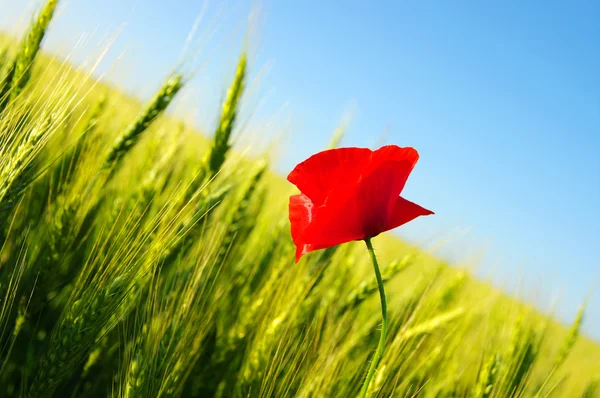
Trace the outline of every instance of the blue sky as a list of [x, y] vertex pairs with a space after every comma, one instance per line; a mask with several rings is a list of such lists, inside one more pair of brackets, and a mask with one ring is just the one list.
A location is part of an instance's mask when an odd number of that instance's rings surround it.
[[[525, 296], [544, 307], [560, 292], [559, 317], [570, 322], [579, 304], [600, 279], [600, 66], [599, 25], [600, 1], [407, 2], [385, 1], [304, 1], [300, 2], [266, 1], [261, 4], [245, 1], [209, 3], [198, 33], [206, 35], [197, 47], [199, 71], [180, 109], [207, 130], [214, 125], [219, 99], [223, 96], [245, 38], [252, 57], [253, 76], [261, 76], [246, 104], [251, 130], [270, 132], [268, 136], [291, 131], [284, 141], [285, 152], [278, 161], [277, 169], [285, 174], [298, 162], [324, 147], [347, 109], [354, 110], [342, 145], [374, 147], [384, 135], [385, 143], [416, 147], [422, 156], [404, 192], [406, 197], [436, 212], [435, 216], [423, 218], [397, 231], [400, 236], [431, 248], [440, 240], [450, 239], [440, 253], [458, 261], [477, 259], [479, 275], [513, 292], [521, 278]], [[127, 22], [99, 71], [134, 94], [147, 97], [176, 64], [193, 23], [205, 5], [200, 1], [116, 0], [70, 0], [63, 5], [44, 45], [52, 51], [67, 53], [83, 32], [95, 32], [90, 44]], [[12, 0], [1, 0], [0, 28], [17, 30], [27, 22], [32, 5], [14, 5]], [[600, 339], [600, 294], [594, 294], [585, 326], [588, 333]], [[260, 4], [260, 18], [254, 33], [246, 35], [248, 13]], [[80, 63], [92, 47], [83, 45], [73, 57]]]

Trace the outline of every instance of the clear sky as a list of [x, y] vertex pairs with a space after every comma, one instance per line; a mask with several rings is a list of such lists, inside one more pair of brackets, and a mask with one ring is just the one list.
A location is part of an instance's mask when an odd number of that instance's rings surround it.
[[[477, 259], [478, 275], [512, 291], [521, 277], [526, 296], [547, 307], [560, 290], [559, 316], [568, 323], [584, 298], [600, 280], [600, 17], [600, 1], [585, 1], [370, 1], [270, 1], [210, 2], [199, 31], [203, 40], [191, 47], [200, 55], [195, 64], [202, 66], [185, 100], [199, 126], [210, 128], [216, 120], [218, 98], [222, 98], [245, 37], [252, 54], [253, 76], [260, 76], [246, 108], [253, 114], [249, 124], [256, 131], [276, 133], [291, 127], [291, 136], [286, 139], [276, 168], [285, 174], [299, 161], [324, 148], [345, 111], [352, 108], [352, 117], [342, 146], [375, 146], [382, 142], [417, 147], [422, 157], [407, 185], [404, 196], [437, 212], [396, 231], [401, 237], [431, 248], [441, 240], [449, 239], [441, 253], [456, 260]], [[69, 0], [63, 4], [45, 45], [52, 51], [67, 53], [83, 32], [94, 32], [96, 40], [127, 22], [106, 58], [108, 78], [141, 97], [151, 93], [177, 61], [193, 23], [205, 6], [201, 1], [117, 0]], [[13, 0], [0, 0], [0, 28], [13, 30], [26, 24], [34, 3], [15, 5]], [[587, 333], [600, 339], [600, 294], [594, 294], [585, 325]], [[247, 14], [259, 4], [260, 8], [258, 30], [247, 36]], [[91, 47], [83, 46], [73, 59], [80, 63]]]

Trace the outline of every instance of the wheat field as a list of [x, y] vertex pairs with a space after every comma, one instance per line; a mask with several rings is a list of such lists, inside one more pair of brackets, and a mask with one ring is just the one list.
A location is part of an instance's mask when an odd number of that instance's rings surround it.
[[[151, 100], [144, 104], [93, 78], [88, 71], [40, 53], [40, 46], [59, 0], [48, 0], [35, 16], [23, 38], [0, 36], [0, 397], [355, 397], [359, 392], [377, 342], [380, 317], [377, 287], [365, 249], [358, 243], [314, 252], [295, 265], [286, 202], [295, 189], [269, 168], [272, 153], [252, 157], [232, 144], [241, 127], [237, 120], [248, 80], [248, 57], [242, 52], [221, 108], [214, 132], [199, 132], [165, 112], [191, 77], [176, 71], [165, 80]], [[387, 347], [367, 395], [372, 397], [600, 397], [600, 345], [580, 335], [585, 302], [572, 326], [564, 326], [530, 306], [472, 278], [468, 271], [448, 264], [387, 234], [374, 239], [388, 293], [390, 326]]]

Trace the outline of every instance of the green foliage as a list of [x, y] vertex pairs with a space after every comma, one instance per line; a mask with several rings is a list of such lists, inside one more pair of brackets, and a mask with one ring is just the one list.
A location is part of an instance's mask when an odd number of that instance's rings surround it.
[[239, 60], [234, 80], [228, 91], [226, 99], [223, 104], [219, 124], [215, 132], [213, 145], [210, 151], [208, 162], [208, 169], [211, 175], [216, 174], [221, 168], [225, 160], [225, 158], [231, 146], [230, 139], [235, 123], [238, 110], [238, 104], [242, 95], [245, 85], [247, 62], [247, 55], [243, 53]]
[[32, 168], [34, 159], [41, 150], [51, 133], [54, 115], [50, 115], [40, 118], [39, 123], [28, 126], [24, 139], [20, 140], [16, 135], [15, 129], [6, 131], [7, 143], [2, 147], [0, 147], [0, 155], [3, 159], [0, 174], [0, 225], [2, 224], [1, 220], [6, 220], [7, 215], [13, 209], [20, 198], [24, 190], [33, 180]]
[[117, 138], [107, 155], [103, 167], [106, 170], [112, 170], [140, 139], [142, 135], [153, 121], [165, 110], [183, 85], [182, 75], [176, 75], [168, 78], [147, 106], [133, 123], [120, 135]]
[[593, 398], [598, 396], [598, 392], [600, 391], [600, 379], [598, 380], [594, 380], [589, 383], [584, 390], [582, 396], [582, 398]]
[[[153, 99], [145, 106], [37, 52], [57, 1], [48, 1], [20, 46], [9, 43], [0, 54], [1, 82], [5, 95], [0, 117], [0, 397], [180, 397], [353, 397], [359, 393], [377, 342], [380, 319], [376, 284], [364, 245], [349, 244], [309, 254], [296, 266], [286, 210], [290, 188], [269, 170], [265, 155], [255, 159], [233, 156], [232, 137], [247, 76], [247, 57], [243, 53], [220, 114], [219, 125], [211, 140], [163, 114], [182, 87], [186, 76], [171, 75]], [[570, 330], [453, 268], [385, 233], [375, 239], [389, 303], [389, 326], [386, 349], [367, 392], [369, 397], [432, 397], [593, 396], [598, 393], [599, 346], [580, 335], [583, 307]], [[57, 75], [63, 83], [50, 90], [34, 90], [54, 83]], [[330, 146], [339, 144], [340, 128]], [[43, 68], [31, 68], [34, 58]]]
[[13, 64], [9, 69], [5, 78], [4, 84], [0, 88], [0, 110], [1, 112], [8, 101], [14, 101], [29, 81], [33, 62], [40, 48], [40, 46], [58, 3], [58, 0], [48, 0], [37, 17], [32, 23], [26, 36], [18, 50], [16, 57]]
[[494, 387], [498, 370], [498, 358], [495, 354], [492, 355], [483, 363], [474, 392], [474, 398], [487, 398], [491, 397], [494, 390]]
[[566, 337], [554, 361], [554, 366], [558, 368], [558, 367], [562, 365], [568, 356], [572, 349], [579, 335], [584, 315], [585, 307], [586, 306], [582, 306], [579, 310], [574, 321], [572, 325], [569, 329]]

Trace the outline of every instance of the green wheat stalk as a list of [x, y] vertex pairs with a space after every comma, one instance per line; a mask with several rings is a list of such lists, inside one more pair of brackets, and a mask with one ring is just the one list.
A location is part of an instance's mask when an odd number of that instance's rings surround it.
[[1, 88], [0, 93], [0, 112], [4, 109], [8, 102], [14, 101], [29, 81], [31, 74], [31, 68], [34, 60], [39, 51], [40, 46], [58, 3], [58, 0], [48, 0], [40, 12], [38, 16], [31, 25], [29, 30], [19, 49], [12, 67], [10, 68], [4, 84]]
[[105, 159], [102, 169], [105, 170], [113, 171], [128, 152], [135, 146], [149, 126], [159, 115], [163, 113], [179, 91], [183, 86], [183, 80], [182, 75], [175, 75], [168, 78], [146, 107], [132, 124], [122, 133], [117, 138], [108, 152]]
[[210, 176], [214, 176], [221, 168], [225, 160], [227, 154], [231, 147], [230, 139], [235, 123], [240, 99], [244, 90], [247, 64], [247, 55], [243, 53], [238, 62], [235, 77], [228, 91], [225, 102], [223, 104], [219, 124], [215, 133], [211, 149], [208, 158], [208, 171]]

